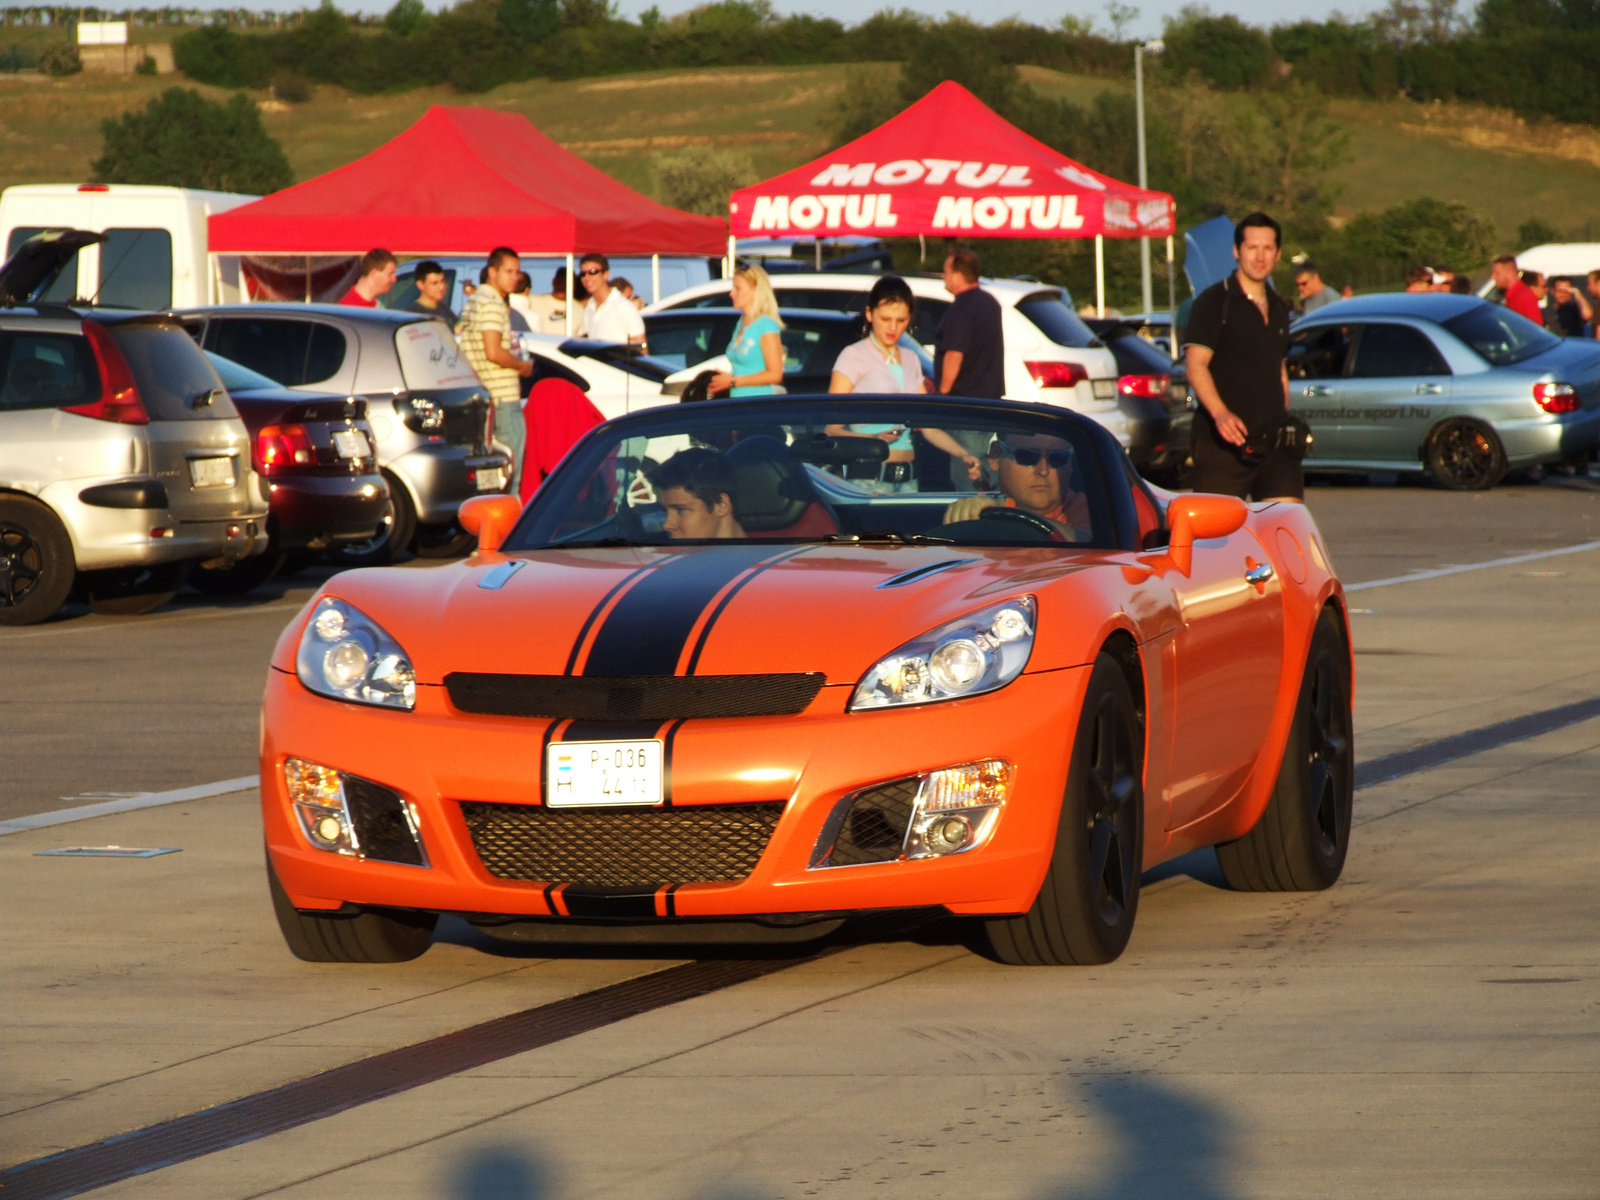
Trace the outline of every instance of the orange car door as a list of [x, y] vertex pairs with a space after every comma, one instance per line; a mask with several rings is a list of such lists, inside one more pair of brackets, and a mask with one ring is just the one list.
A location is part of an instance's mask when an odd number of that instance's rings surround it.
[[1272, 575], [1268, 556], [1247, 528], [1225, 538], [1196, 542], [1189, 575], [1168, 575], [1179, 605], [1181, 623], [1176, 635], [1176, 704], [1168, 794], [1168, 828], [1177, 828], [1221, 806], [1239, 791], [1259, 754], [1275, 705], [1280, 678], [1283, 637], [1282, 593], [1279, 580]]

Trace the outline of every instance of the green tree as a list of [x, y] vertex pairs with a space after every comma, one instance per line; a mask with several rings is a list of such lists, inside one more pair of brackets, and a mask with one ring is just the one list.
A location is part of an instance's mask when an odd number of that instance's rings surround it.
[[195, 90], [174, 87], [155, 98], [142, 110], [102, 121], [103, 154], [91, 165], [96, 182], [166, 185], [245, 193], [262, 194], [282, 189], [293, 181], [289, 165], [280, 145], [266, 133], [255, 105], [241, 92], [222, 105], [204, 98]]
[[1516, 246], [1523, 249], [1547, 243], [1559, 242], [1563, 240], [1561, 233], [1547, 222], [1536, 217], [1524, 221], [1518, 225], [1515, 235]]
[[1419, 264], [1465, 270], [1487, 262], [1496, 245], [1494, 228], [1488, 220], [1461, 204], [1424, 197], [1374, 213], [1361, 213], [1350, 221], [1331, 242], [1350, 259], [1383, 265], [1396, 273]]
[[727, 216], [730, 192], [756, 181], [760, 178], [752, 158], [747, 152], [706, 147], [693, 147], [677, 153], [656, 155], [654, 162], [657, 198], [663, 203], [684, 211], [713, 216]]
[[383, 27], [398, 37], [407, 37], [425, 28], [430, 20], [430, 14], [421, 0], [398, 0], [383, 18]]
[[1180, 80], [1193, 73], [1220, 89], [1237, 90], [1260, 86], [1269, 80], [1272, 61], [1271, 43], [1265, 33], [1232, 15], [1213, 16], [1205, 7], [1186, 5], [1178, 17], [1166, 21], [1164, 33], [1165, 52], [1160, 61], [1164, 70], [1171, 76]]

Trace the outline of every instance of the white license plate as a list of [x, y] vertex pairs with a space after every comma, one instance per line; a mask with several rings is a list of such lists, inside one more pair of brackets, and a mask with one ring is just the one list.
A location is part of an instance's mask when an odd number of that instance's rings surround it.
[[364, 432], [360, 430], [340, 430], [332, 432], [333, 441], [336, 451], [341, 458], [356, 459], [368, 457], [371, 452], [370, 445]]
[[196, 488], [232, 488], [235, 483], [233, 460], [227, 457], [192, 459], [188, 461], [192, 486]]
[[478, 491], [499, 491], [504, 489], [507, 481], [507, 475], [504, 468], [494, 468], [490, 469], [481, 469], [476, 472], [476, 485]]
[[1116, 387], [1116, 379], [1096, 379], [1091, 381], [1092, 393], [1093, 397], [1100, 400], [1115, 399], [1117, 394]]
[[626, 805], [661, 805], [663, 801], [663, 742], [657, 738], [626, 741], [576, 742], [553, 743], [547, 747], [546, 776], [546, 804], [551, 807]]

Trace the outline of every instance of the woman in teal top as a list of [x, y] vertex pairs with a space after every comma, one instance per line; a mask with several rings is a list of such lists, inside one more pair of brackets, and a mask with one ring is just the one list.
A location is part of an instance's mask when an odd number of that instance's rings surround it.
[[735, 397], [773, 395], [783, 378], [784, 354], [780, 335], [783, 327], [774, 293], [767, 275], [759, 265], [744, 265], [735, 270], [731, 285], [731, 302], [743, 315], [734, 332], [726, 351], [731, 370], [716, 373], [708, 386], [712, 394], [728, 392]]

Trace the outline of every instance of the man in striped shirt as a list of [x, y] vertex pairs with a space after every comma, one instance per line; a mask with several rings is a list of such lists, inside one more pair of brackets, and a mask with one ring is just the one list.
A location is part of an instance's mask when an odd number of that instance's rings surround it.
[[511, 494], [518, 495], [525, 448], [525, 428], [521, 407], [521, 379], [532, 373], [532, 363], [512, 354], [510, 310], [507, 299], [520, 276], [520, 260], [514, 250], [500, 246], [489, 253], [485, 281], [473, 292], [455, 329], [462, 351], [489, 392], [494, 405], [494, 437], [512, 451], [513, 459]]

